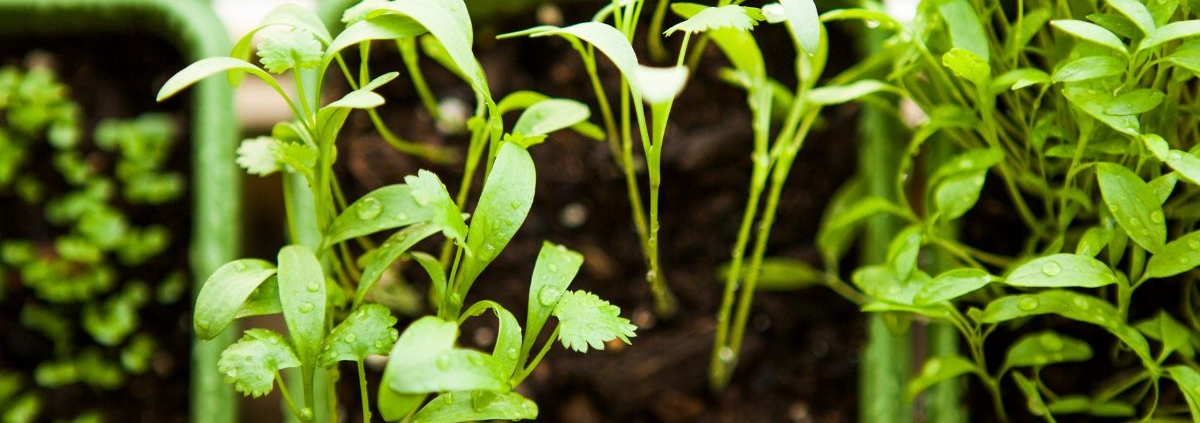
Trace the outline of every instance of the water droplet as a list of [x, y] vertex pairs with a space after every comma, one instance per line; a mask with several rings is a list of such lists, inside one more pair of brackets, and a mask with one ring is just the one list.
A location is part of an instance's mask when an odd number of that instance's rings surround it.
[[718, 358], [722, 363], [727, 364], [732, 364], [736, 357], [736, 355], [733, 349], [728, 347], [722, 347], [718, 352]]
[[1036, 364], [1043, 365], [1049, 362], [1049, 358], [1043, 355], [1037, 355], [1033, 357], [1033, 360]]
[[389, 328], [389, 335], [392, 340], [394, 340], [398, 339], [398, 330], [394, 328]]
[[1168, 155], [1168, 160], [1171, 161], [1177, 161], [1182, 159], [1182, 153], [1178, 151], [1171, 151]]
[[1142, 226], [1142, 224], [1141, 220], [1135, 217], [1130, 217], [1129, 219], [1131, 226]]
[[1062, 266], [1058, 262], [1054, 261], [1049, 261], [1044, 263], [1041, 269], [1043, 274], [1053, 277], [1059, 274], [1062, 270]]
[[360, 202], [356, 207], [356, 215], [359, 219], [368, 220], [377, 218], [383, 212], [383, 207], [379, 200], [372, 197], [368, 197], [360, 201]]
[[353, 343], [357, 340], [356, 335], [352, 334], [346, 334], [343, 338], [343, 340], [347, 343]]
[[400, 221], [405, 221], [409, 220], [409, 216], [405, 213], [403, 212], [399, 212], [401, 213], [397, 213], [394, 217], [395, 220]]
[[515, 211], [520, 209], [521, 207], [521, 203], [519, 202], [514, 201], [509, 204], [510, 208]]
[[236, 271], [242, 272], [247, 270], [248, 268], [247, 264], [245, 262], [237, 261], [239, 262], [235, 262], [234, 267]]
[[306, 286], [306, 290], [311, 293], [317, 293], [320, 289], [320, 285], [318, 282], [314, 281], [313, 282], [309, 282]]
[[451, 359], [449, 353], [444, 353], [437, 358], [436, 363], [437, 368], [443, 371], [448, 371], [451, 365]]
[[513, 348], [511, 348], [506, 351], [506, 357], [511, 360], [515, 360], [519, 357], [519, 353], [517, 349]]
[[1041, 344], [1047, 351], [1059, 351], [1064, 347], [1064, 343], [1061, 337], [1053, 333], [1044, 333], [1038, 338]]
[[549, 264], [548, 267], [547, 267], [550, 272], [557, 272], [558, 270], [558, 266], [554, 264]]
[[310, 302], [305, 302], [301, 304], [300, 304], [298, 308], [301, 313], [308, 313], [314, 310], [315, 308], [314, 304]]
[[550, 286], [545, 287], [541, 288], [538, 294], [538, 300], [543, 306], [548, 307], [554, 306], [563, 293], [557, 288]]
[[1038, 308], [1040, 304], [1040, 300], [1036, 297], [1027, 295], [1021, 297], [1018, 301], [1018, 306], [1021, 310], [1026, 311], [1032, 311]]
[[1073, 298], [1073, 303], [1075, 307], [1081, 310], [1085, 311], [1090, 309], [1090, 303], [1086, 300], [1082, 298]]
[[937, 374], [941, 369], [942, 364], [941, 359], [937, 358], [930, 358], [926, 363], [923, 372], [925, 374]]
[[454, 401], [452, 392], [448, 392], [442, 395], [442, 401], [446, 404], [452, 404]]
[[654, 282], [657, 278], [657, 274], [654, 270], [650, 270], [646, 272], [645, 276], [645, 280], [650, 283]]
[[1200, 240], [1194, 239], [1189, 239], [1187, 243], [1189, 247], [1190, 248], [1194, 250], [1200, 250]]
[[1163, 223], [1165, 221], [1163, 212], [1159, 211], [1153, 211], [1150, 216], [1149, 219], [1152, 223], [1159, 224]]
[[278, 337], [271, 336], [266, 338], [267, 342], [273, 345], [278, 345], [280, 341]]
[[384, 349], [387, 347], [387, 343], [381, 340], [376, 340], [373, 344], [373, 346], [377, 349]]
[[301, 420], [306, 421], [311, 421], [313, 418], [313, 412], [312, 408], [308, 407], [306, 407], [301, 410], [300, 415], [301, 413]]
[[1182, 265], [1184, 265], [1188, 264], [1188, 260], [1189, 261], [1187, 257], [1181, 257], [1178, 259], [1178, 263]]
[[197, 320], [195, 324], [196, 328], [199, 332], [207, 332], [209, 331], [210, 323], [206, 320]]

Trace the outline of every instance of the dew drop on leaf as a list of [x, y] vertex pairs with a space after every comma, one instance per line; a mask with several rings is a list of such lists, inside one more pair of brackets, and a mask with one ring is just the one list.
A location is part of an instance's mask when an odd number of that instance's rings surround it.
[[552, 307], [558, 301], [562, 294], [561, 290], [551, 286], [548, 286], [541, 288], [538, 294], [538, 300], [544, 307]]
[[442, 399], [445, 404], [452, 404], [454, 400], [453, 398], [453, 394], [452, 392], [448, 392], [442, 395]]
[[735, 353], [732, 348], [728, 347], [722, 347], [718, 353], [718, 358], [722, 363], [726, 364], [730, 364], [734, 361], [735, 357]]
[[521, 203], [515, 201], [510, 203], [510, 208], [515, 211], [519, 210], [521, 207]]
[[352, 334], [346, 334], [343, 338], [343, 340], [347, 343], [353, 343], [357, 340], [356, 335]]
[[373, 344], [375, 348], [379, 349], [383, 349], [387, 346], [385, 342], [381, 340], [377, 340]]
[[1022, 296], [1018, 301], [1018, 306], [1021, 310], [1028, 311], [1032, 311], [1038, 308], [1040, 304], [1040, 300], [1036, 297], [1026, 295], [1028, 296]]
[[513, 348], [511, 348], [506, 351], [506, 355], [508, 359], [510, 359], [514, 360], [518, 358], [518, 353], [517, 349]]
[[197, 330], [198, 329], [202, 332], [208, 332], [210, 324], [207, 320], [197, 320], [195, 325], [196, 325]]
[[1054, 261], [1049, 261], [1043, 264], [1041, 271], [1047, 276], [1051, 276], [1052, 277], [1058, 275], [1062, 270], [1062, 266], [1058, 262]]
[[235, 270], [240, 271], [238, 272], [246, 271], [248, 268], [247, 264], [243, 262], [238, 261], [240, 262], [236, 262], [234, 266]]
[[[437, 368], [443, 371], [448, 371], [450, 367], [451, 363], [451, 359], [449, 355], [444, 353], [437, 358], [436, 363]], [[449, 399], [449, 396], [446, 397]]]
[[941, 369], [942, 363], [941, 359], [935, 357], [928, 360], [925, 365], [923, 372], [924, 374], [931, 375], [937, 374]]
[[319, 283], [314, 281], [313, 282], [309, 282], [306, 286], [306, 290], [311, 293], [316, 293], [319, 291], [320, 287]]
[[300, 304], [298, 308], [301, 313], [308, 313], [314, 310], [315, 308], [314, 304], [310, 302], [305, 302], [301, 304]]
[[1149, 218], [1152, 223], [1159, 224], [1165, 222], [1163, 213], [1160, 211], [1155, 211], [1151, 213]]
[[381, 203], [377, 199], [368, 197], [362, 200], [361, 201], [356, 208], [356, 215], [359, 219], [366, 220], [374, 219], [381, 215], [383, 208]]
[[407, 221], [409, 218], [406, 213], [400, 212], [395, 215], [394, 219], [400, 221]]
[[548, 266], [548, 270], [551, 272], [557, 272], [558, 270], [558, 266], [554, 264], [549, 264]]
[[1188, 246], [1193, 250], [1200, 250], [1200, 240], [1192, 239], [1188, 241]]
[[1183, 154], [1178, 151], [1171, 151], [1168, 155], [1168, 160], [1173, 161], [1177, 161], [1182, 159], [1182, 155]]
[[648, 282], [653, 282], [656, 278], [657, 276], [655, 271], [654, 270], [650, 270], [646, 272], [645, 276], [645, 280]]
[[1043, 333], [1039, 338], [1040, 343], [1046, 350], [1051, 351], [1057, 351], [1061, 350], [1064, 346], [1063, 340], [1057, 335], [1052, 333]]

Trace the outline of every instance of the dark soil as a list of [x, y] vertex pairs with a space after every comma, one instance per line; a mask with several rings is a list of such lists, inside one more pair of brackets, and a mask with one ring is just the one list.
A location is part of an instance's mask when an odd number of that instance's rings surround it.
[[[100, 299], [119, 291], [121, 281], [142, 280], [151, 288], [151, 299], [140, 311], [141, 326], [134, 332], [152, 335], [160, 347], [147, 374], [127, 377], [125, 386], [112, 390], [95, 389], [79, 383], [52, 390], [38, 388], [32, 378], [36, 365], [56, 358], [50, 339], [21, 325], [20, 313], [23, 305], [37, 303], [75, 321], [72, 337], [77, 352], [87, 348], [99, 348], [104, 359], [120, 364], [120, 347], [99, 347], [80, 326], [81, 304], [49, 304], [35, 297], [14, 274], [5, 274], [0, 309], [0, 372], [17, 372], [23, 375], [25, 389], [37, 390], [42, 400], [43, 410], [37, 422], [73, 418], [84, 411], [97, 410], [108, 422], [182, 422], [187, 420], [189, 359], [191, 343], [190, 306], [187, 291], [177, 304], [160, 304], [153, 299], [154, 287], [173, 271], [187, 269], [187, 247], [191, 224], [191, 195], [185, 192], [180, 201], [161, 206], [122, 206], [132, 226], [164, 225], [171, 231], [172, 245], [166, 252], [137, 268], [118, 267], [117, 288]], [[147, 37], [107, 35], [69, 38], [0, 39], [0, 65], [22, 66], [31, 61], [51, 66], [81, 107], [84, 141], [81, 150], [100, 173], [110, 175], [116, 159], [90, 145], [90, 135], [100, 119], [129, 118], [152, 111], [173, 113], [177, 126], [174, 151], [168, 167], [188, 175], [190, 163], [186, 98], [160, 105], [153, 102], [156, 91], [168, 77], [186, 64], [175, 48], [161, 41]], [[51, 247], [54, 237], [66, 231], [43, 221], [41, 208], [26, 206], [15, 197], [0, 195], [0, 239], [28, 239]], [[68, 188], [49, 163], [53, 148], [42, 142], [23, 169], [38, 175], [46, 187], [46, 198], [52, 198]]]
[[[707, 372], [722, 289], [714, 270], [729, 258], [747, 194], [752, 133], [744, 93], [720, 81], [715, 74], [725, 61], [712, 47], [672, 112], [664, 153], [661, 222], [662, 260], [668, 282], [680, 301], [680, 314], [667, 322], [656, 318], [645, 277], [646, 269], [632, 224], [624, 180], [606, 145], [568, 132], [554, 133], [545, 144], [530, 148], [538, 169], [538, 188], [532, 211], [515, 240], [486, 271], [471, 293], [473, 299], [495, 299], [518, 316], [524, 316], [529, 277], [542, 239], [561, 244], [585, 254], [585, 265], [572, 287], [592, 291], [615, 304], [640, 328], [631, 346], [611, 345], [609, 350], [582, 355], [556, 348], [519, 390], [539, 403], [541, 422], [851, 422], [856, 420], [857, 366], [864, 331], [862, 316], [851, 303], [824, 289], [757, 294], [741, 362], [729, 387], [716, 394], [707, 389]], [[829, 109], [823, 127], [811, 136], [794, 166], [778, 215], [768, 254], [818, 262], [813, 240], [822, 210], [834, 190], [855, 170], [855, 115], [850, 108]], [[553, 96], [587, 101], [596, 111], [595, 100], [579, 57], [564, 40], [555, 38], [495, 40], [493, 35], [537, 25], [532, 19], [517, 19], [476, 29], [479, 56], [497, 99], [513, 91], [531, 89]], [[453, 191], [461, 178], [461, 165], [442, 166], [416, 160], [394, 151], [376, 135], [365, 115], [355, 114], [347, 126], [340, 161], [348, 195], [357, 196], [384, 185], [398, 183], [421, 168], [433, 170]], [[436, 129], [404, 76], [381, 89], [389, 101], [380, 111], [390, 127], [406, 140], [464, 150], [467, 142], [464, 136], [447, 136]], [[775, 75], [790, 76], [790, 41], [779, 27], [756, 28]], [[426, 75], [439, 98], [458, 97], [468, 106], [473, 101], [467, 86], [425, 60]], [[479, 325], [465, 327], [462, 343], [489, 349], [493, 322], [481, 318]], [[382, 44], [373, 49], [372, 70], [377, 73], [404, 69], [397, 56]], [[595, 9], [585, 5], [564, 10], [566, 23], [585, 21]], [[606, 66], [603, 77], [615, 87], [616, 71]], [[851, 58], [833, 57], [831, 68]], [[416, 272], [410, 272], [418, 286], [425, 282]]]

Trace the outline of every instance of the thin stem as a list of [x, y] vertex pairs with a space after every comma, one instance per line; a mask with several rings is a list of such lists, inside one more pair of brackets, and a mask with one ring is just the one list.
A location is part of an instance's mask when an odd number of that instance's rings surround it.
[[532, 373], [532, 372], [548, 352], [558, 338], [560, 330], [560, 326], [556, 325], [550, 336], [544, 344], [539, 352], [530, 363], [529, 363], [517, 374], [510, 381], [512, 386], [517, 386]]
[[662, 27], [669, 0], [658, 0], [647, 31], [647, 46], [652, 60], [657, 61], [665, 60], [667, 55], [663, 42]]
[[302, 421], [311, 421], [311, 419], [304, 419], [304, 415], [296, 405], [290, 394], [289, 390], [283, 380], [279, 371], [275, 371], [275, 382], [281, 394], [281, 395], [292, 414], [298, 419]]
[[360, 394], [362, 410], [363, 422], [370, 422], [372, 414], [370, 410], [370, 405], [369, 396], [367, 390], [367, 384], [363, 360], [357, 360], [356, 362], [359, 381]]

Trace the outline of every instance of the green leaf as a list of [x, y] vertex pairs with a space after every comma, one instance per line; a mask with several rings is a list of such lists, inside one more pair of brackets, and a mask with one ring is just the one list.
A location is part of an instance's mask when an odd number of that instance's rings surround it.
[[991, 70], [990, 66], [985, 58], [970, 50], [956, 47], [945, 53], [942, 57], [942, 64], [953, 71], [956, 75], [971, 82], [977, 87], [984, 89], [990, 86]]
[[1167, 173], [1152, 180], [1149, 185], [1155, 192], [1160, 205], [1165, 203], [1170, 197], [1179, 178], [1176, 173]]
[[247, 317], [282, 313], [282, 307], [280, 304], [277, 279], [272, 276], [272, 278], [268, 278], [265, 283], [261, 283], [250, 295], [238, 310], [235, 318], [242, 318]]
[[419, 242], [438, 232], [440, 228], [434, 225], [426, 223], [419, 223], [407, 227], [397, 232], [390, 237], [372, 253], [356, 289], [353, 305], [357, 306], [362, 304], [366, 296], [371, 289], [398, 258]]
[[381, 383], [377, 391], [376, 402], [381, 417], [387, 422], [398, 422], [415, 411], [424, 401], [428, 394], [424, 393], [420, 394], [401, 394], [392, 389], [385, 383]]
[[482, 390], [501, 392], [509, 392], [508, 375], [503, 374], [498, 363], [491, 356], [478, 351], [453, 348], [454, 342], [458, 335], [458, 325], [454, 322], [444, 321], [432, 316], [426, 316], [412, 323], [399, 337], [392, 349], [383, 377], [384, 382], [399, 394], [418, 394], [447, 391]]
[[1143, 39], [1136, 48], [1135, 53], [1139, 53], [1143, 51], [1171, 41], [1200, 35], [1200, 20], [1189, 20], [1185, 21], [1178, 21], [1170, 23], [1158, 28]]
[[1186, 272], [1200, 266], [1200, 231], [1195, 231], [1180, 237], [1168, 243], [1157, 253], [1150, 258], [1146, 266], [1145, 278], [1165, 278]]
[[1056, 70], [1052, 76], [1052, 82], [1077, 82], [1123, 74], [1126, 69], [1126, 63], [1123, 59], [1111, 56], [1088, 56], [1077, 59], [1068, 62]]
[[965, 0], [944, 0], [937, 2], [938, 9], [943, 17], [945, 25], [949, 27], [951, 40], [955, 49], [964, 49], [973, 53], [976, 58], [980, 58], [986, 64], [990, 56], [988, 40], [984, 27], [980, 19], [981, 14], [977, 14], [969, 1]]
[[405, 183], [387, 186], [374, 190], [353, 203], [340, 214], [328, 228], [322, 244], [327, 247], [341, 241], [411, 224], [430, 221], [435, 212], [445, 212], [431, 207], [421, 206], [412, 195], [413, 188]]
[[1194, 369], [1184, 365], [1171, 366], [1166, 368], [1167, 372], [1180, 388], [1187, 402], [1194, 422], [1200, 420], [1200, 373]]
[[918, 291], [914, 298], [914, 305], [926, 305], [955, 299], [984, 287], [996, 278], [984, 270], [968, 268], [960, 268], [951, 270], [940, 274]]
[[279, 163], [276, 157], [276, 151], [281, 143], [273, 138], [266, 136], [260, 136], [255, 138], [243, 140], [237, 150], [237, 164], [251, 174], [261, 176], [265, 176], [279, 171]]
[[630, 324], [628, 320], [619, 316], [620, 308], [591, 293], [583, 291], [565, 291], [560, 298], [552, 313], [559, 319], [560, 329], [559, 337], [564, 347], [585, 354], [589, 346], [596, 350], [603, 350], [605, 343], [616, 338], [630, 345], [629, 337], [635, 337], [636, 326]]
[[539, 37], [551, 35], [556, 35], [579, 39], [587, 42], [606, 55], [613, 63], [627, 80], [633, 80], [638, 63], [636, 55], [632, 47], [621, 32], [612, 26], [598, 22], [586, 22], [563, 28], [549, 27], [540, 28], [530, 33], [530, 37]]
[[436, 304], [441, 304], [445, 291], [447, 283], [447, 278], [445, 270], [439, 259], [429, 254], [417, 251], [409, 252], [409, 256], [419, 264], [426, 272], [430, 276], [431, 284], [432, 296]]
[[138, 283], [127, 284], [120, 293], [107, 299], [102, 302], [94, 300], [84, 305], [82, 317], [82, 326], [93, 339], [98, 343], [105, 346], [114, 346], [124, 342], [127, 336], [134, 332], [140, 324], [139, 310], [149, 299], [148, 289], [144, 284]]
[[1039, 69], [1029, 68], [1019, 68], [1004, 73], [994, 78], [989, 89], [990, 94], [997, 95], [1009, 90], [1013, 91], [1036, 85], [1048, 84], [1052, 81], [1051, 76], [1045, 72]]
[[226, 383], [232, 383], [237, 391], [249, 396], [258, 397], [265, 395], [272, 390], [276, 374], [280, 370], [300, 366], [301, 362], [292, 347], [279, 333], [264, 329], [247, 329], [240, 340], [226, 348], [221, 354], [217, 364], [218, 370], [225, 378]]
[[483, 71], [472, 52], [473, 30], [466, 6], [462, 0], [439, 0], [435, 1], [411, 2], [407, 1], [391, 2], [381, 6], [377, 10], [389, 11], [407, 16], [424, 26], [443, 46], [457, 68], [472, 86], [475, 91], [490, 101], [490, 92]]
[[1005, 278], [1004, 283], [1012, 286], [1025, 287], [1071, 287], [1094, 288], [1116, 283], [1116, 275], [1109, 267], [1102, 262], [1091, 257], [1064, 253], [1060, 253], [1036, 258], [1018, 266]]
[[934, 193], [934, 202], [943, 219], [950, 220], [956, 219], [964, 215], [976, 205], [986, 179], [986, 169], [969, 173], [960, 173], [947, 177], [938, 184]]
[[[826, 268], [832, 271], [836, 271], [838, 263], [849, 247], [860, 225], [856, 222], [843, 222], [838, 226], [832, 226], [849, 208], [862, 202], [864, 195], [864, 188], [861, 179], [851, 179], [843, 184], [833, 195], [822, 214], [816, 237], [816, 245]], [[887, 203], [883, 198], [874, 197], [880, 201]], [[872, 214], [868, 211], [867, 215]]]
[[[732, 28], [724, 28], [711, 31], [707, 33], [709, 37], [727, 57], [734, 68], [740, 70], [753, 78], [766, 78], [765, 66], [761, 51], [753, 35], [748, 31]], [[707, 6], [691, 3], [683, 3], [675, 2], [670, 5], [673, 12], [685, 18], [689, 18], [707, 9]]]
[[1046, 415], [1048, 412], [1048, 408], [1045, 403], [1038, 388], [1037, 383], [1028, 379], [1027, 377], [1020, 373], [1014, 371], [1013, 377], [1020, 390], [1026, 398], [1026, 407], [1029, 412], [1034, 415]]
[[515, 144], [503, 143], [485, 182], [466, 237], [468, 247], [471, 254], [465, 257], [461, 268], [462, 276], [459, 295], [463, 295], [478, 276], [506, 246], [524, 221], [530, 209], [534, 195], [536, 182], [536, 172], [531, 157], [527, 151]]
[[1153, 34], [1157, 27], [1153, 17], [1144, 4], [1136, 0], [1105, 0], [1109, 5], [1118, 10], [1121, 14], [1125, 16], [1146, 35]]
[[806, 97], [810, 102], [816, 105], [828, 105], [839, 104], [853, 101], [865, 96], [880, 92], [898, 92], [898, 89], [888, 84], [878, 80], [870, 79], [866, 79], [843, 85], [825, 86], [812, 89], [807, 92]]
[[546, 99], [530, 106], [520, 115], [512, 132], [528, 136], [548, 134], [552, 132], [571, 127], [579, 123], [584, 122], [590, 117], [590, 111], [586, 104], [573, 100], [565, 99]]
[[476, 421], [507, 420], [532, 420], [537, 418], [538, 410], [536, 403], [514, 392], [498, 393], [483, 391], [473, 391], [469, 392], [447, 392], [439, 395], [422, 408], [412, 419], [411, 423], [450, 423]]
[[207, 340], [215, 338], [233, 321], [239, 309], [256, 288], [277, 272], [274, 265], [263, 260], [253, 259], [240, 259], [228, 263], [217, 269], [202, 286], [196, 300], [194, 326], [197, 337]]
[[492, 310], [498, 321], [498, 329], [492, 355], [498, 365], [500, 374], [511, 376], [519, 369], [521, 355], [522, 339], [521, 326], [511, 312], [493, 301], [484, 300], [474, 304], [464, 313], [464, 317], [470, 316], [474, 317], [483, 313], [488, 309]]
[[1157, 89], [1136, 89], [1120, 94], [1109, 102], [1106, 106], [1106, 112], [1111, 115], [1135, 115], [1147, 112], [1156, 108], [1161, 105], [1165, 98], [1165, 94]]
[[1133, 39], [1143, 37], [1139, 29], [1126, 17], [1118, 13], [1094, 13], [1085, 16], [1088, 20], [1100, 26], [1114, 34], [1120, 37]]
[[365, 109], [370, 109], [382, 105], [385, 101], [382, 96], [372, 91], [365, 89], [360, 89], [348, 93], [340, 99], [324, 106], [330, 108]]
[[[825, 281], [825, 273], [807, 262], [802, 260], [780, 257], [768, 257], [763, 259], [759, 269], [759, 275], [755, 290], [759, 292], [788, 292], [810, 287], [822, 285]], [[729, 270], [729, 262], [723, 264], [717, 269], [718, 278], [722, 283], [726, 280]], [[749, 269], [742, 268], [743, 275], [738, 280], [744, 280], [749, 274]]]
[[1076, 255], [1088, 257], [1094, 257], [1100, 253], [1112, 240], [1114, 235], [1112, 229], [1101, 227], [1093, 227], [1088, 229], [1080, 239], [1077, 245], [1075, 253]]
[[1179, 176], [1193, 185], [1200, 185], [1200, 158], [1194, 154], [1189, 152], [1178, 150], [1172, 150], [1167, 153], [1165, 163], [1179, 174]]
[[256, 66], [243, 60], [226, 57], [213, 57], [200, 60], [188, 66], [171, 77], [163, 86], [156, 97], [156, 101], [163, 101], [195, 83], [216, 73], [232, 70], [249, 72], [270, 84], [277, 87], [272, 76]]
[[1184, 69], [1190, 72], [1194, 75], [1200, 75], [1200, 50], [1189, 48], [1182, 48], [1188, 44], [1186, 42], [1185, 45], [1172, 51], [1172, 53], [1163, 59], [1167, 63]]
[[634, 76], [630, 81], [631, 85], [642, 97], [646, 102], [657, 106], [671, 103], [682, 91], [688, 79], [689, 72], [687, 66], [655, 67], [639, 65], [634, 69]]
[[1105, 92], [1089, 88], [1073, 87], [1063, 89], [1063, 94], [1071, 104], [1088, 115], [1098, 120], [1113, 129], [1121, 133], [1132, 136], [1138, 136], [1140, 131], [1140, 122], [1135, 116], [1115, 116], [1107, 114], [1106, 107], [1114, 97]]
[[1084, 341], [1058, 334], [1052, 331], [1044, 331], [1026, 335], [1017, 341], [1009, 348], [1002, 369], [1008, 369], [1019, 367], [1040, 367], [1055, 363], [1087, 361], [1092, 357], [1093, 353], [1089, 345]]
[[258, 48], [258, 55], [263, 66], [269, 72], [279, 74], [294, 69], [316, 69], [320, 64], [324, 54], [321, 43], [312, 33], [302, 30], [293, 30], [285, 32], [273, 32], [267, 35]]
[[695, 34], [725, 28], [730, 28], [741, 31], [751, 31], [758, 22], [749, 15], [744, 7], [736, 5], [727, 5], [718, 7], [707, 7], [684, 21], [672, 26], [664, 32], [664, 36], [670, 36], [677, 31], [683, 31]]
[[816, 54], [819, 48], [821, 39], [821, 24], [817, 8], [813, 0], [779, 0], [783, 8], [794, 40], [799, 47], [810, 56]]
[[383, 14], [349, 25], [331, 41], [322, 60], [322, 69], [327, 68], [341, 51], [348, 47], [364, 42], [375, 40], [392, 40], [412, 38], [427, 32], [423, 26], [408, 16], [389, 14]]
[[907, 280], [917, 266], [917, 260], [923, 240], [923, 225], [913, 224], [899, 231], [893, 238], [889, 245], [887, 253], [887, 262], [891, 267], [895, 277], [901, 280]]
[[952, 354], [943, 356], [929, 358], [925, 363], [919, 375], [908, 383], [907, 396], [909, 402], [923, 391], [936, 384], [976, 370], [975, 364], [960, 356]]
[[526, 335], [521, 347], [522, 356], [527, 355], [532, 349], [533, 345], [549, 317], [554, 311], [562, 296], [577, 274], [584, 260], [583, 255], [559, 245], [544, 241], [536, 261], [529, 288], [526, 324]]
[[1163, 346], [1162, 356], [1166, 356], [1171, 352], [1178, 351], [1190, 358], [1194, 356], [1195, 351], [1192, 345], [1192, 332], [1188, 327], [1181, 323], [1164, 310], [1160, 310], [1154, 317], [1142, 321], [1135, 324], [1135, 328], [1152, 339], [1162, 342]]
[[397, 321], [386, 307], [378, 304], [365, 304], [354, 311], [331, 331], [319, 356], [319, 364], [326, 368], [334, 366], [338, 361], [363, 361], [368, 355], [387, 354], [398, 337], [398, 333], [394, 326]]
[[928, 285], [933, 280], [930, 276], [919, 270], [913, 270], [907, 278], [902, 279], [896, 275], [895, 270], [892, 266], [882, 265], [873, 265], [858, 269], [851, 275], [852, 282], [867, 296], [892, 303], [911, 306], [917, 292], [924, 286]]
[[1168, 142], [1160, 136], [1156, 134], [1144, 134], [1139, 137], [1145, 147], [1159, 160], [1166, 161], [1170, 148]]
[[1077, 20], [1055, 20], [1051, 22], [1051, 26], [1076, 37], [1083, 40], [1089, 41], [1116, 51], [1127, 57], [1129, 53], [1128, 49], [1118, 36], [1103, 27], [1089, 22]]
[[1155, 253], [1162, 249], [1165, 242], [1166, 234], [1165, 218], [1155, 192], [1139, 176], [1123, 166], [1105, 162], [1096, 164], [1096, 172], [1104, 202], [1123, 230], [1140, 246], [1148, 251]]
[[325, 332], [326, 299], [326, 287], [325, 274], [319, 261], [307, 247], [300, 245], [290, 245], [281, 249], [278, 254], [278, 276], [280, 302], [291, 339], [302, 362], [308, 365], [315, 364], [319, 354]]

